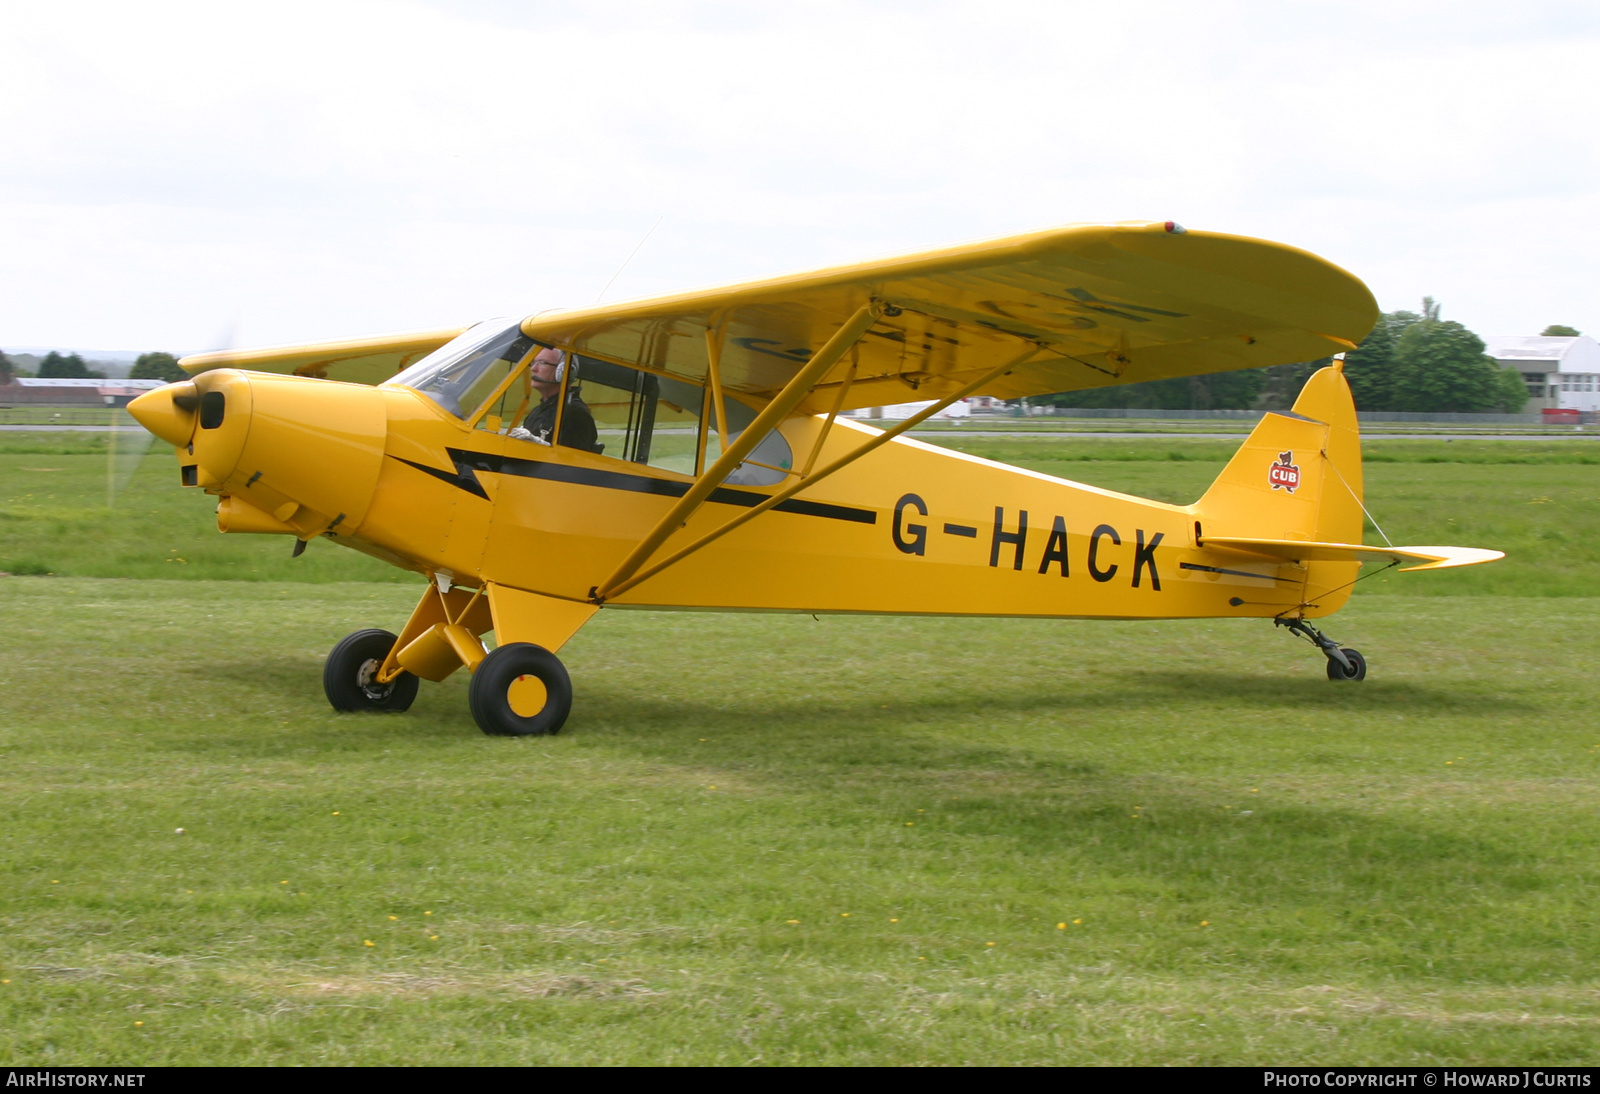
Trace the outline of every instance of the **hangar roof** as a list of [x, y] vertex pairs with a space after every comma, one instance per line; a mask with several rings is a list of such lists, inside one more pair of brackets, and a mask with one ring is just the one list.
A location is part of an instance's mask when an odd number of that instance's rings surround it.
[[1512, 336], [1501, 335], [1485, 337], [1486, 354], [1507, 365], [1536, 364], [1543, 365], [1554, 371], [1575, 372], [1600, 372], [1600, 344], [1588, 336]]

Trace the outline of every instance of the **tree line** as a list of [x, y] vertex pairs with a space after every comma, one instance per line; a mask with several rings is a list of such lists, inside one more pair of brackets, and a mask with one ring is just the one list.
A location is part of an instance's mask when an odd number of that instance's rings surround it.
[[[30, 374], [42, 378], [71, 379], [105, 379], [105, 372], [90, 368], [78, 353], [64, 354], [51, 350], [39, 362], [36, 372]], [[154, 379], [169, 382], [187, 379], [188, 375], [179, 367], [175, 355], [163, 352], [150, 352], [139, 356], [128, 374], [128, 379]], [[28, 370], [19, 366], [0, 350], [0, 384], [10, 383], [15, 376], [30, 376]]]
[[[1344, 371], [1360, 411], [1481, 412], [1517, 413], [1525, 405], [1529, 393], [1519, 371], [1502, 367], [1486, 354], [1483, 340], [1458, 322], [1441, 320], [1439, 303], [1424, 297], [1422, 313], [1401, 310], [1385, 313], [1359, 347], [1347, 354]], [[1055, 394], [1029, 401], [1046, 405], [1083, 408], [1287, 410], [1310, 374], [1331, 362], [1331, 356], [1317, 361]], [[1570, 326], [1552, 325], [1542, 333], [1546, 336], [1577, 336], [1580, 332]]]

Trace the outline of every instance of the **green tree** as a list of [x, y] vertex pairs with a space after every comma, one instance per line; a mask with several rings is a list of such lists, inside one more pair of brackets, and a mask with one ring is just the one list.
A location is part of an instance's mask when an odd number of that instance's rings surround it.
[[0, 351], [0, 385], [10, 384], [15, 374], [15, 369], [13, 364], [3, 351]]
[[[1527, 401], [1527, 392], [1518, 372], [1502, 368], [1484, 353], [1484, 342], [1457, 322], [1441, 320], [1441, 304], [1432, 297], [1423, 297], [1421, 313], [1401, 309], [1383, 314], [1357, 349], [1346, 354], [1344, 370], [1358, 411], [1517, 412]], [[1163, 409], [1253, 408], [1271, 410], [1289, 410], [1307, 379], [1330, 359], [1079, 391], [1041, 397], [1036, 402], [1065, 407]]]
[[1565, 325], [1553, 324], [1545, 328], [1541, 336], [1575, 337], [1580, 336], [1581, 332], [1575, 328]]
[[1457, 322], [1426, 318], [1409, 325], [1396, 342], [1392, 358], [1390, 405], [1393, 410], [1425, 412], [1482, 412], [1499, 410], [1507, 402], [1508, 388], [1501, 375], [1507, 372], [1485, 355], [1483, 340]]
[[1500, 400], [1497, 410], [1503, 413], [1516, 413], [1521, 412], [1529, 398], [1526, 384], [1519, 370], [1499, 367]]
[[[1256, 402], [1267, 382], [1266, 369], [1249, 369], [1218, 373], [1190, 378], [1191, 385], [1200, 384], [1204, 394], [1191, 393], [1191, 409], [1248, 409]], [[1199, 405], [1200, 398], [1204, 398], [1209, 405]]]
[[188, 374], [178, 365], [177, 360], [173, 355], [163, 352], [150, 352], [139, 356], [129, 372], [129, 379], [153, 379], [171, 382], [189, 379]]
[[1265, 385], [1264, 369], [1253, 369], [1188, 377], [1182, 377], [1054, 394], [1030, 399], [1033, 403], [1063, 407], [1203, 410], [1210, 409], [1242, 409], [1250, 407]]
[[[1400, 310], [1383, 314], [1357, 350], [1347, 353], [1344, 371], [1358, 410], [1363, 411], [1385, 411], [1394, 409], [1394, 356], [1397, 343], [1410, 326], [1423, 320], [1423, 316], [1409, 311]], [[1425, 308], [1438, 306], [1429, 298], [1424, 301]]]
[[62, 355], [56, 351], [50, 351], [40, 363], [38, 374], [40, 378], [56, 378], [75, 379], [90, 378], [93, 376], [79, 354]]
[[1258, 370], [1263, 378], [1263, 387], [1251, 405], [1253, 409], [1276, 411], [1286, 411], [1291, 409], [1305, 383], [1314, 372], [1330, 363], [1332, 358], [1324, 358], [1312, 362], [1292, 363], [1268, 367]]

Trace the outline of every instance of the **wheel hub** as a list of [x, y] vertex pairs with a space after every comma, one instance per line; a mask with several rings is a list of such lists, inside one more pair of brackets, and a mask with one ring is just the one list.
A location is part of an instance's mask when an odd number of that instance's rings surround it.
[[392, 684], [385, 685], [376, 682], [376, 677], [383, 663], [377, 659], [368, 659], [361, 664], [357, 674], [357, 683], [368, 698], [374, 701], [381, 701], [387, 698], [394, 688]]

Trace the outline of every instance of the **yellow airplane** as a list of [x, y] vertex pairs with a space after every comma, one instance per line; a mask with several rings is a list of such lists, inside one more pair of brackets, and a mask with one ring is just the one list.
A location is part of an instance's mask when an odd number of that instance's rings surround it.
[[[401, 632], [358, 630], [330, 652], [323, 679], [331, 705], [345, 711], [404, 711], [424, 679], [439, 681], [466, 666], [472, 716], [489, 735], [554, 734], [570, 713], [571, 683], [555, 653], [600, 607], [1105, 618], [1259, 617], [1288, 627], [1323, 650], [1331, 679], [1363, 679], [1366, 662], [1310, 623], [1342, 607], [1364, 561], [1432, 570], [1502, 558], [1487, 549], [1363, 546], [1363, 489], [1357, 418], [1340, 360], [1312, 375], [1290, 413], [1268, 413], [1199, 502], [1181, 507], [1127, 496], [927, 445], [902, 434], [950, 404], [978, 393], [1010, 398], [1317, 359], [1355, 348], [1379, 316], [1372, 295], [1352, 274], [1289, 246], [1158, 222], [1082, 225], [723, 288], [408, 335], [185, 357], [190, 379], [141, 395], [127, 409], [177, 451], [183, 485], [217, 496], [220, 531], [294, 536], [296, 555], [317, 535], [426, 576], [429, 584]], [[840, 415], [845, 410], [916, 400], [933, 403], [882, 432]]]

